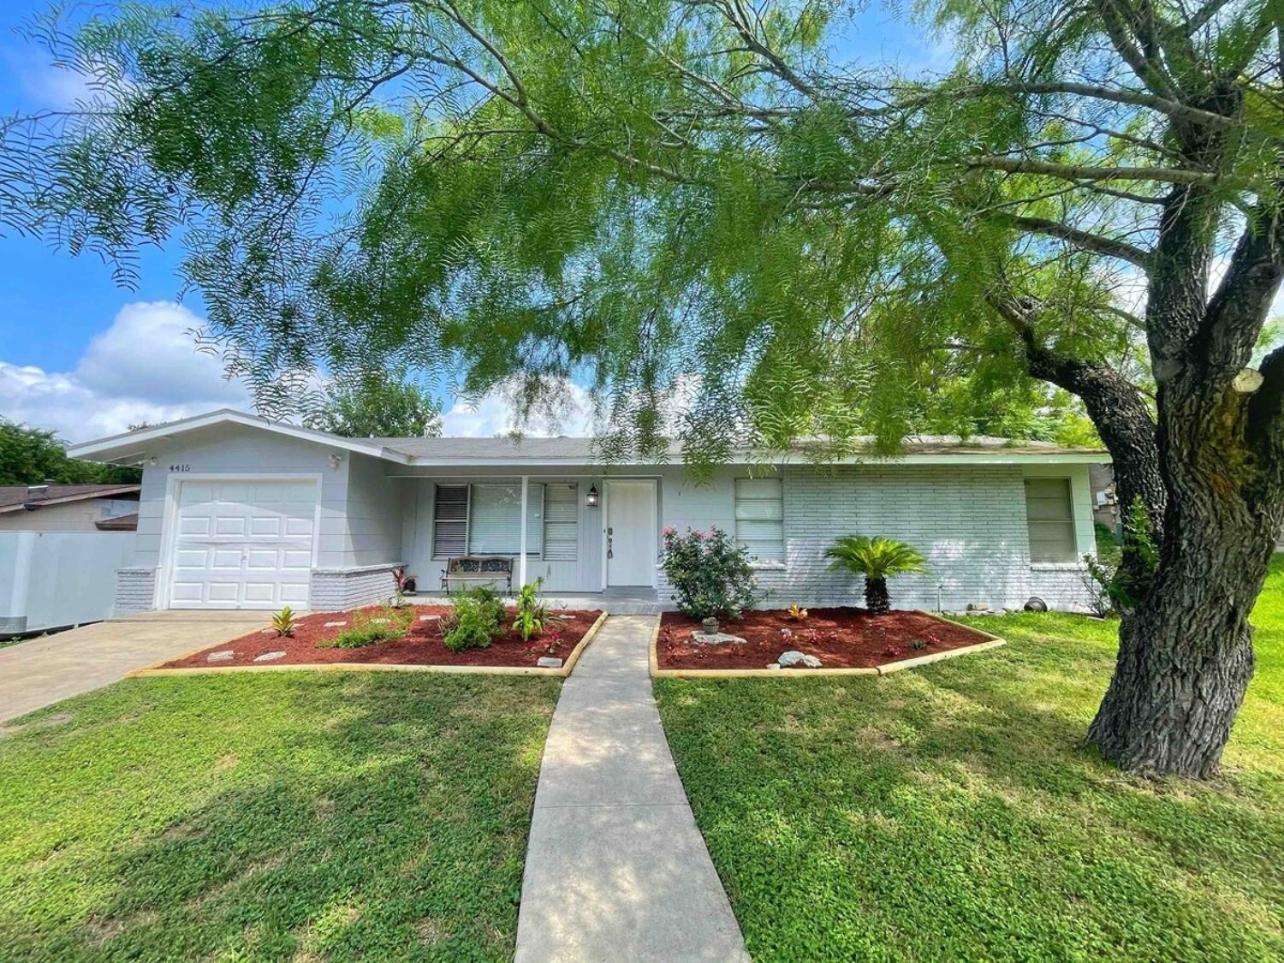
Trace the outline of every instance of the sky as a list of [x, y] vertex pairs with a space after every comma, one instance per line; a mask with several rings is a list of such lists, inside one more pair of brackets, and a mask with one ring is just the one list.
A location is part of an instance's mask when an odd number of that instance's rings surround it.
[[[179, 249], [148, 251], [141, 260], [141, 282], [133, 291], [115, 285], [109, 267], [92, 256], [73, 257], [39, 239], [0, 235], [0, 417], [56, 432], [72, 443], [126, 430], [130, 425], [172, 420], [223, 406], [251, 410], [251, 400], [241, 384], [225, 381], [218, 360], [197, 352], [191, 332], [203, 324], [203, 307], [198, 292], [183, 293], [177, 270]], [[45, 52], [20, 34], [32, 16], [48, 8], [48, 0], [7, 0], [0, 8], [0, 114], [69, 107], [84, 90], [78, 76], [50, 65]], [[855, 56], [910, 65], [937, 66], [948, 56], [948, 47], [901, 22], [877, 2], [866, 8], [841, 46]], [[475, 406], [443, 395], [447, 435], [489, 436], [513, 428], [512, 407], [502, 393], [494, 393]], [[591, 433], [589, 406], [583, 390], [572, 388], [573, 404], [560, 422], [524, 426], [529, 433]]]

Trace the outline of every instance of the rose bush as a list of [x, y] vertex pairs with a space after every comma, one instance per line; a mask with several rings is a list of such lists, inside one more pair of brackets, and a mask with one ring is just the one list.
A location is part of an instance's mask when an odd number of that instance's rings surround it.
[[688, 529], [684, 535], [671, 528], [664, 529], [662, 568], [674, 591], [672, 597], [682, 613], [700, 619], [715, 617], [737, 618], [760, 598], [746, 550], [738, 546], [729, 534], [715, 527], [707, 533]]

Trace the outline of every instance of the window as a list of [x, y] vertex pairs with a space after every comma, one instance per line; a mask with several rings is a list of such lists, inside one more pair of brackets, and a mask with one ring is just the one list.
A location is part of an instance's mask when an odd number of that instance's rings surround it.
[[782, 484], [779, 478], [764, 478], [758, 479], [743, 478], [735, 480], [735, 513], [736, 537], [738, 544], [746, 549], [752, 559], [760, 561], [783, 561], [785, 556], [784, 546]]
[[433, 557], [453, 557], [467, 554], [468, 485], [437, 485], [435, 494], [433, 524]]
[[[433, 556], [439, 558], [467, 555], [518, 555], [521, 547], [521, 483], [484, 483], [471, 485], [437, 485], [434, 510]], [[527, 495], [527, 555], [540, 555], [543, 549], [544, 527], [544, 484], [529, 484]]]
[[[469, 521], [469, 553], [476, 555], [517, 555], [520, 551], [521, 529], [521, 484], [487, 484], [472, 485]], [[527, 554], [541, 555], [543, 536], [543, 485], [529, 484], [527, 498]]]
[[1031, 563], [1072, 562], [1077, 560], [1076, 536], [1073, 513], [1070, 480], [1063, 478], [1027, 479], [1025, 483], [1026, 503]]
[[552, 561], [574, 561], [577, 556], [578, 488], [577, 483], [550, 483], [545, 486], [544, 543], [543, 558]]

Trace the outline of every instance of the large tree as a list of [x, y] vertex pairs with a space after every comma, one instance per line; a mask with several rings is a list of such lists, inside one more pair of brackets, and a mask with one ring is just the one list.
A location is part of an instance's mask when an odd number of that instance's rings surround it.
[[113, 259], [128, 280], [135, 246], [184, 234], [187, 273], [210, 305], [211, 336], [266, 398], [317, 363], [337, 372], [388, 362], [443, 373], [469, 392], [524, 375], [531, 404], [562, 376], [588, 377], [612, 416], [603, 451], [654, 450], [674, 427], [693, 463], [715, 462], [737, 444], [782, 446], [803, 435], [847, 451], [869, 432], [882, 452], [915, 427], [949, 425], [978, 405], [1029, 396], [1035, 380], [1078, 397], [1114, 458], [1121, 499], [1141, 502], [1160, 553], [1156, 571], [1131, 551], [1122, 566], [1134, 602], [1121, 623], [1119, 665], [1089, 736], [1124, 767], [1205, 777], [1215, 769], [1254, 666], [1249, 614], [1284, 514], [1284, 352], [1248, 366], [1284, 267], [1279, 206], [1284, 125], [1278, 7], [1248, 0], [941, 0], [928, 8], [958, 54], [947, 76], [911, 77], [841, 57], [844, 3], [732, 0], [302, 0], [241, 14], [157, 15], [140, 9], [45, 34], [56, 54], [93, 76], [102, 93], [76, 113], [13, 119], [0, 158], [0, 219]]
[[361, 373], [353, 379], [331, 385], [318, 406], [304, 415], [305, 426], [348, 437], [435, 437], [441, 434], [441, 404], [420, 386], [396, 372], [376, 370]]
[[141, 470], [133, 467], [106, 465], [67, 458], [64, 444], [54, 433], [14, 423], [0, 416], [0, 485], [30, 485], [50, 482], [62, 484], [130, 484], [140, 482]]

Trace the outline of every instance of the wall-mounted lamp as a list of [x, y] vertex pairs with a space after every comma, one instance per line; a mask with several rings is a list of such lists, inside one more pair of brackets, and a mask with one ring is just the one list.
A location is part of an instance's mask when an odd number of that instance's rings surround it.
[[596, 508], [599, 503], [599, 493], [596, 485], [591, 485], [586, 495], [586, 506], [590, 508]]
[[158, 463], [158, 458], [155, 456], [153, 456], [148, 459], [148, 467], [157, 467]]
[[344, 456], [340, 453], [332, 453], [329, 460], [332, 470], [337, 470], [342, 462]]

